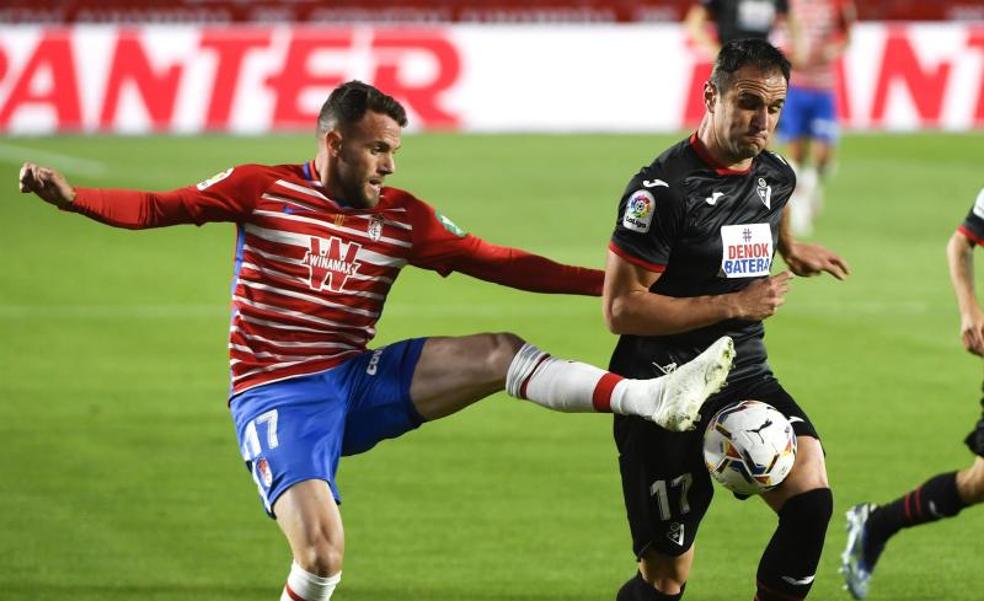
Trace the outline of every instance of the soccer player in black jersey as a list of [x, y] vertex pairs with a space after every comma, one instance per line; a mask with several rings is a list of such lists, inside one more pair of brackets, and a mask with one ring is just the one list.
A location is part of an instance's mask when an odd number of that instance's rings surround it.
[[[621, 335], [610, 363], [612, 372], [631, 377], [668, 372], [690, 359], [725, 332], [735, 340], [737, 356], [726, 388], [706, 401], [697, 430], [677, 434], [636, 419], [617, 417], [614, 424], [625, 502], [639, 573], [618, 591], [617, 601], [680, 600], [694, 556], [692, 544], [714, 491], [702, 455], [702, 433], [708, 421], [721, 408], [745, 399], [757, 399], [771, 404], [790, 418], [798, 437], [798, 454], [792, 472], [780, 486], [761, 495], [780, 518], [775, 532], [762, 557], [757, 573], [757, 601], [794, 601], [806, 597], [813, 582], [833, 504], [818, 434], [805, 413], [777, 382], [767, 362], [762, 322], [781, 306], [793, 275], [810, 276], [825, 272], [843, 280], [849, 268], [838, 255], [818, 245], [795, 242], [790, 233], [784, 208], [795, 185], [794, 172], [782, 158], [766, 150], [786, 96], [790, 65], [782, 53], [764, 40], [742, 39], [724, 45], [704, 90], [705, 114], [697, 133], [667, 150], [631, 179], [620, 203], [617, 224], [609, 248], [603, 299], [607, 327]], [[776, 249], [792, 272], [770, 275]]]
[[[710, 56], [716, 56], [721, 46], [735, 39], [748, 38], [768, 39], [772, 31], [784, 21], [788, 23], [791, 35], [796, 33], [789, 9], [789, 0], [699, 0], [692, 5], [684, 19], [688, 32], [698, 45], [708, 51]], [[713, 24], [716, 37], [706, 28], [709, 22]]]
[[[847, 513], [849, 535], [846, 549], [842, 557], [842, 569], [848, 590], [855, 599], [867, 597], [872, 572], [886, 544], [899, 530], [956, 516], [965, 507], [984, 502], [984, 411], [982, 417], [964, 441], [976, 456], [972, 465], [966, 469], [939, 474], [896, 500], [882, 505], [865, 503], [854, 506]], [[984, 189], [982, 189], [963, 223], [951, 237], [947, 246], [948, 267], [961, 318], [961, 335], [963, 346], [968, 352], [984, 357], [984, 314], [976, 297], [973, 280], [973, 253], [975, 246], [984, 244]], [[984, 410], [984, 397], [981, 401]]]

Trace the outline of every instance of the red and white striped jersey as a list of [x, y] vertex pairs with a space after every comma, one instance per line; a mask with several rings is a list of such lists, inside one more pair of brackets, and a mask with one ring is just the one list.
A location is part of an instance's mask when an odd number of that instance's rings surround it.
[[835, 66], [839, 57], [830, 55], [831, 44], [842, 42], [847, 35], [850, 24], [848, 13], [849, 0], [790, 0], [790, 10], [796, 20], [805, 54], [805, 64], [795, 65], [790, 84], [801, 87], [820, 90], [832, 90], [836, 84]]
[[232, 395], [262, 384], [327, 370], [364, 351], [375, 333], [387, 294], [401, 269], [408, 263], [447, 275], [456, 270], [490, 281], [533, 291], [599, 295], [604, 274], [600, 271], [558, 264], [520, 250], [493, 245], [462, 231], [428, 205], [401, 189], [383, 188], [378, 206], [367, 209], [351, 209], [327, 196], [312, 161], [301, 165], [242, 165], [223, 172], [195, 186], [162, 193], [78, 188], [71, 210], [113, 226], [137, 229], [186, 223], [235, 222], [238, 230], [232, 297], [233, 312], [229, 340]]

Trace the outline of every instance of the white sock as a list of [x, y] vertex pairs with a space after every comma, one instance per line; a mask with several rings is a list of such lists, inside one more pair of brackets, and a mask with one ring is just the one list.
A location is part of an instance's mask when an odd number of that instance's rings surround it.
[[627, 379], [588, 364], [557, 359], [528, 343], [522, 347], [514, 358], [507, 373], [506, 390], [512, 397], [528, 400], [550, 409], [566, 412], [611, 412], [629, 415], [649, 415], [654, 395], [659, 394], [662, 380], [637, 380]]
[[327, 577], [322, 577], [308, 572], [302, 568], [294, 561], [286, 583], [279, 601], [328, 601], [341, 578], [341, 572]]

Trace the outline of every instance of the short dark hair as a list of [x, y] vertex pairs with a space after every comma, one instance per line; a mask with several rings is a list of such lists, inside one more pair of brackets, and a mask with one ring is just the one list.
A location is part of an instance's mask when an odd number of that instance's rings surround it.
[[318, 134], [324, 134], [339, 125], [345, 126], [353, 124], [361, 120], [368, 110], [392, 117], [402, 128], [408, 124], [406, 112], [402, 105], [392, 97], [385, 94], [375, 87], [357, 80], [351, 80], [335, 88], [321, 108], [318, 119]]
[[788, 84], [791, 72], [791, 65], [789, 61], [781, 51], [766, 40], [755, 38], [744, 38], [730, 41], [722, 47], [716, 58], [710, 80], [711, 84], [720, 92], [724, 92], [731, 86], [734, 73], [746, 65], [751, 65], [766, 73], [775, 70], [780, 71]]

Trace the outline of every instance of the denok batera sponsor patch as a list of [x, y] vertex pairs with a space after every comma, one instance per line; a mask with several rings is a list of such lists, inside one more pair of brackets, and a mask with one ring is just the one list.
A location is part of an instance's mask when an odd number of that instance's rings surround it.
[[721, 270], [723, 277], [732, 278], [756, 277], [766, 275], [770, 273], [773, 250], [773, 243], [770, 225], [766, 223], [730, 225], [721, 227], [722, 249], [722, 257]]

